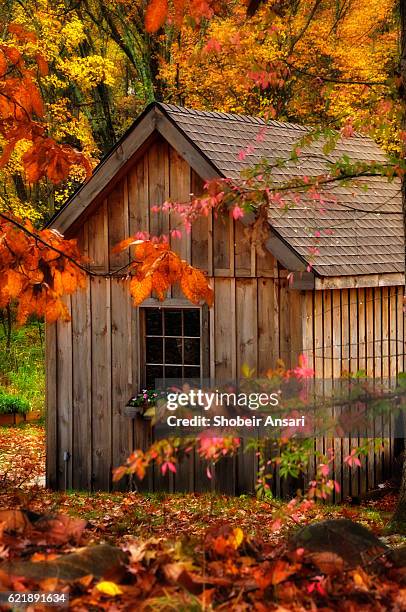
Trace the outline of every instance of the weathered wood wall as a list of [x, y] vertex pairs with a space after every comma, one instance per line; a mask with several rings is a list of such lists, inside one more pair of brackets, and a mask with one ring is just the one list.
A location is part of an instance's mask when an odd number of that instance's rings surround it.
[[[401, 290], [396, 288], [302, 292], [290, 289], [286, 272], [269, 252], [263, 259], [248, 246], [243, 225], [230, 219], [201, 218], [193, 227], [192, 233], [181, 240], [172, 240], [172, 246], [187, 260], [207, 271], [215, 290], [215, 303], [210, 312], [209, 328], [210, 342], [209, 374], [218, 378], [236, 378], [244, 363], [260, 372], [274, 366], [280, 357], [289, 366], [296, 364], [298, 355], [304, 351], [320, 376], [338, 376], [342, 370], [367, 368], [369, 373], [394, 375], [404, 367], [404, 344]], [[47, 403], [48, 407], [47, 476], [49, 486], [54, 488], [111, 489], [111, 468], [120, 465], [135, 447], [146, 446], [152, 434], [141, 420], [133, 421], [121, 413], [126, 402], [142, 385], [139, 327], [139, 309], [133, 308], [126, 283], [113, 278], [97, 277], [90, 280], [86, 289], [66, 300], [72, 321], [47, 326]], [[111, 249], [120, 240], [141, 230], [160, 235], [178, 227], [178, 218], [152, 212], [152, 207], [168, 198], [188, 201], [190, 193], [200, 193], [203, 183], [183, 159], [161, 138], [157, 136], [107, 195], [77, 227], [76, 233], [82, 250], [92, 261], [92, 270], [103, 273], [117, 271], [129, 261], [128, 253], [112, 254]], [[253, 457], [241, 456], [216, 467], [215, 478], [209, 481], [200, 462], [193, 457], [168, 484], [157, 474], [150, 474], [142, 486], [148, 489], [166, 486], [183, 490], [201, 490], [214, 487], [236, 493], [254, 490], [256, 465]], [[182, 304], [182, 298], [178, 289], [174, 287], [168, 296], [168, 304]], [[383, 459], [388, 466], [390, 452]]]
[[[303, 299], [303, 351], [317, 378], [337, 378], [343, 373], [363, 371], [370, 377], [395, 380], [398, 373], [406, 371], [405, 340], [405, 318], [403, 310], [404, 286], [396, 287], [377, 287], [354, 289], [337, 289], [307, 292]], [[317, 440], [318, 449], [325, 451], [329, 443], [333, 443], [335, 456], [334, 467], [334, 476], [341, 485], [341, 491], [337, 498], [344, 498], [351, 494], [357, 496], [376, 486], [391, 475], [394, 457], [394, 442], [390, 422], [384, 429], [383, 447], [381, 451], [370, 451], [367, 457], [362, 457], [362, 467], [350, 469], [342, 460], [360, 440], [356, 438], [352, 439]], [[315, 466], [311, 465], [309, 476], [313, 473]]]

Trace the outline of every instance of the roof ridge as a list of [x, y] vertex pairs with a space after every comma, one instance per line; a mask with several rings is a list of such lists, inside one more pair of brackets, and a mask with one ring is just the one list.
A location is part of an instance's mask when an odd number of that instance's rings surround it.
[[253, 123], [266, 126], [269, 125], [285, 128], [297, 129], [299, 131], [309, 131], [312, 126], [306, 126], [296, 123], [278, 121], [272, 119], [268, 121], [261, 117], [233, 113], [229, 113], [217, 111], [213, 111], [199, 110], [172, 104], [164, 103], [158, 103], [166, 110], [173, 113], [185, 114], [199, 116], [207, 116], [220, 119], [239, 122]]
[[[266, 120], [262, 117], [235, 113], [228, 113], [220, 111], [211, 111], [195, 109], [169, 103], [160, 102], [156, 103], [168, 112], [194, 116], [206, 116], [225, 120], [248, 123], [266, 126], [293, 129], [303, 132], [309, 132], [314, 129], [318, 129], [319, 126], [305, 125], [287, 121], [279, 121], [274, 119]], [[370, 136], [356, 132], [351, 137], [351, 139], [358, 138], [371, 141], [377, 146], [379, 146]]]

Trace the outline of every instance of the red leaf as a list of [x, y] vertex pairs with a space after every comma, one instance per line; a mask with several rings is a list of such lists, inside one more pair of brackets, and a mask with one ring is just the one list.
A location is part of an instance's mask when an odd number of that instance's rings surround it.
[[145, 27], [147, 32], [153, 33], [160, 29], [164, 24], [166, 20], [168, 13], [168, 4], [167, 0], [151, 0], [147, 8], [145, 18]]

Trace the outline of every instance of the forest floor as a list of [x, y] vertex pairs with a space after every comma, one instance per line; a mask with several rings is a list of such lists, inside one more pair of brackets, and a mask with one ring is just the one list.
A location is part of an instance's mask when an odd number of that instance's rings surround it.
[[[291, 534], [300, 527], [327, 519], [347, 518], [364, 525], [391, 547], [405, 546], [406, 539], [396, 535], [385, 536], [385, 527], [396, 503], [396, 496], [391, 492], [380, 499], [357, 506], [318, 504], [292, 511], [288, 503], [274, 499], [262, 501], [250, 496], [231, 497], [205, 494], [139, 494], [131, 492], [100, 493], [52, 492], [41, 486], [44, 474], [44, 428], [39, 425], [0, 428], [0, 581], [7, 590], [63, 590], [71, 596], [70, 609], [81, 611], [95, 610], [233, 610], [240, 611], [363, 610], [406, 610], [406, 567], [396, 568], [384, 556], [376, 562], [349, 566], [333, 552], [308, 555], [304, 549], [288, 545]], [[108, 545], [97, 549], [101, 556], [88, 558], [89, 545], [102, 544]], [[124, 565], [117, 560], [116, 552], [123, 555]], [[46, 609], [37, 604], [31, 610]], [[59, 566], [61, 558], [70, 563]]]

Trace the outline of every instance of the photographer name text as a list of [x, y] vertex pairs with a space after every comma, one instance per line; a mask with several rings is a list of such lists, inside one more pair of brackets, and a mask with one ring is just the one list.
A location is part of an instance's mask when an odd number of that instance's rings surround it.
[[261, 417], [256, 416], [250, 417], [243, 417], [239, 416], [231, 417], [227, 417], [223, 415], [218, 415], [211, 417], [197, 415], [190, 418], [178, 417], [171, 415], [166, 418], [166, 422], [169, 427], [186, 427], [190, 428], [213, 427], [245, 427], [249, 428], [254, 427], [286, 427], [305, 428], [305, 415], [298, 418], [279, 418], [271, 416]]

